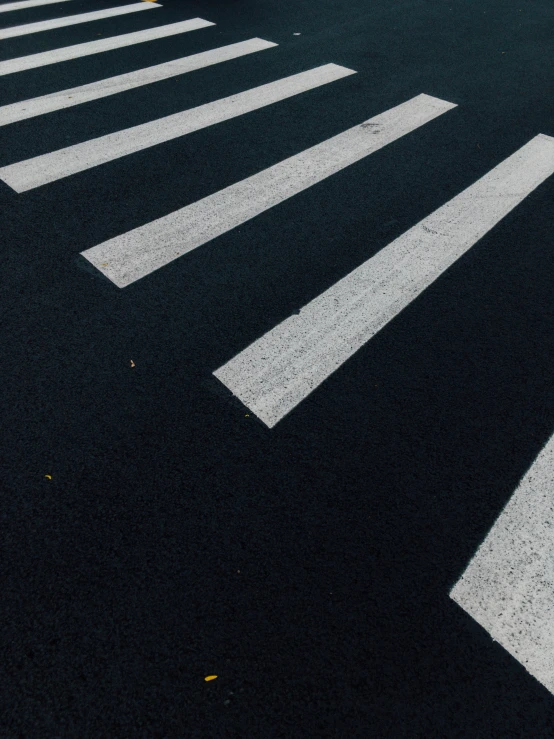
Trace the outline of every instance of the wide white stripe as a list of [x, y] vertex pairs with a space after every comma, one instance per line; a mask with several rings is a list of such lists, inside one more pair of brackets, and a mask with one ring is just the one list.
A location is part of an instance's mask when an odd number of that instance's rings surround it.
[[46, 5], [59, 3], [63, 2], [67, 2], [69, 0], [22, 0], [18, 1], [0, 5], [0, 13], [13, 11], [41, 6]]
[[115, 36], [35, 54], [7, 60], [0, 63], [0, 76], [5, 75], [53, 64], [146, 42], [200, 29], [216, 25], [199, 17], [188, 20], [147, 29], [123, 35]]
[[70, 107], [146, 85], [256, 52], [277, 46], [277, 44], [257, 38], [248, 40], [192, 55], [160, 64], [77, 87], [0, 107], [0, 126]]
[[139, 2], [128, 5], [59, 18], [42, 21], [23, 25], [0, 29], [0, 40], [16, 37], [59, 28], [136, 12], [139, 12], [150, 9], [163, 7], [161, 5], [150, 2]]
[[545, 687], [554, 695], [554, 435], [532, 465], [460, 579], [449, 595]]
[[400, 105], [254, 175], [164, 217], [86, 250], [83, 255], [119, 287], [124, 287], [313, 185], [367, 156], [445, 112], [456, 105], [425, 95], [420, 95]]
[[540, 134], [472, 185], [394, 241], [292, 316], [274, 328], [214, 373], [230, 390], [268, 426], [272, 427], [305, 398], [414, 299], [554, 171], [554, 139]]
[[298, 74], [222, 99], [191, 109], [47, 154], [0, 168], [0, 178], [19, 193], [144, 149], [252, 111], [355, 73], [351, 70], [333, 64], [329, 64]]
[[127, 14], [155, 8], [163, 7], [153, 2], [143, 2], [133, 3], [133, 4], [75, 15], [32, 23], [23, 25], [0, 29], [0, 40], [16, 37], [69, 26]]

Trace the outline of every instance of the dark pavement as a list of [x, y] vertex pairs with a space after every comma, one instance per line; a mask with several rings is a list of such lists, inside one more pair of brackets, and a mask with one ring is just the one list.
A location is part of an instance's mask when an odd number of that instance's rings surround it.
[[[19, 195], [0, 181], [1, 253], [1, 585], [0, 736], [11, 737], [554, 737], [554, 697], [455, 603], [448, 594], [554, 428], [554, 178], [543, 184], [276, 427], [269, 430], [213, 377], [214, 370], [540, 133], [554, 135], [554, 7], [549, 0], [409, 1], [165, 0], [163, 9], [0, 41], [1, 60], [200, 16], [217, 26], [0, 78], [0, 105], [15, 102], [257, 36], [279, 44], [273, 49], [0, 129], [1, 166], [157, 118], [330, 62], [357, 70], [357, 74], [254, 112]], [[116, 287], [78, 255], [83, 250], [215, 192], [422, 92], [458, 104], [455, 110], [123, 290]], [[0, 15], [3, 27], [126, 3], [77, 0]]]

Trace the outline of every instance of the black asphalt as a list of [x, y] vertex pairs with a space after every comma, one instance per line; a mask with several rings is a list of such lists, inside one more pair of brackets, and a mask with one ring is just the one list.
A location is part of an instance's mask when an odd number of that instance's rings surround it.
[[[3, 59], [201, 16], [216, 27], [0, 78], [1, 105], [257, 36], [280, 44], [276, 48], [81, 106], [0, 128], [0, 166], [226, 96], [328, 62], [346, 65], [358, 74], [247, 115], [20, 195], [0, 182], [1, 256], [1, 447], [0, 736], [11, 737], [553, 737], [554, 698], [447, 595], [554, 428], [554, 207], [554, 178], [546, 182], [277, 426], [269, 431], [211, 375], [214, 370], [538, 134], [554, 135], [554, 7], [551, 0], [350, 0], [165, 0], [163, 9], [1, 41]], [[384, 149], [121, 291], [79, 257], [80, 251], [217, 191], [423, 92], [459, 104], [456, 109]], [[122, 4], [121, 0], [78, 0], [0, 16], [1, 27]]]

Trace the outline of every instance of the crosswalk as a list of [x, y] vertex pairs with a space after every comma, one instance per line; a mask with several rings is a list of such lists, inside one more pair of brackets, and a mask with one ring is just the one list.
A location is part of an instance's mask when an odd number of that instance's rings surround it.
[[[467, 188], [434, 211], [322, 293], [312, 297], [300, 311], [274, 327], [249, 346], [236, 347], [236, 353], [212, 375], [268, 427], [273, 429], [313, 392], [324, 392], [324, 382], [515, 208], [554, 173], [554, 138], [537, 131], [534, 137]], [[392, 161], [396, 142], [405, 136], [408, 143], [423, 126], [432, 132], [435, 119], [455, 115], [457, 104], [420, 92], [413, 97], [301, 151], [163, 217], [110, 237], [83, 251], [82, 256], [118, 288], [126, 288], [272, 208], [278, 208], [291, 198], [388, 146]], [[274, 106], [330, 84], [335, 85], [358, 72], [331, 61], [173, 114], [0, 167], [0, 179], [19, 195], [68, 177], [86, 177], [88, 170], [268, 106]], [[261, 60], [263, 51], [279, 48], [277, 43], [257, 37], [187, 55], [163, 63], [12, 103], [0, 107], [0, 127], [19, 123], [244, 57]], [[216, 26], [202, 17], [187, 20], [0, 61], [0, 76], [14, 74]], [[516, 656], [532, 666], [536, 657], [527, 655], [526, 647], [514, 646], [509, 632], [514, 626], [493, 617], [475, 594], [491, 562], [496, 563], [511, 528], [510, 508], [453, 591], [451, 596], [490, 631]], [[156, 9], [163, 20], [163, 6], [147, 1], [0, 29], [0, 40]], [[24, 0], [0, 5], [0, 13], [51, 4], [55, 0]], [[552, 680], [544, 676], [552, 666], [551, 656], [532, 671], [554, 693]], [[541, 631], [540, 638], [530, 629], [528, 644], [544, 644], [552, 655], [552, 634]], [[525, 481], [516, 496], [528, 509], [533, 487]], [[539, 459], [548, 461], [551, 482], [552, 445]]]
[[73, 25], [105, 19], [132, 13], [161, 8], [161, 4], [138, 2], [133, 4], [80, 14], [11, 27], [0, 30], [0, 40], [66, 27]]
[[124, 287], [160, 268], [189, 252], [359, 160], [412, 131], [455, 106], [427, 95], [422, 95], [248, 178], [165, 217], [91, 248], [82, 254], [119, 287]]
[[5, 167], [0, 169], [0, 178], [19, 193], [26, 191], [119, 158], [247, 113], [353, 74], [353, 71], [337, 65], [330, 64], [304, 72], [198, 107], [82, 143]]
[[[554, 139], [540, 134], [470, 187], [437, 210], [304, 307], [216, 370], [213, 374], [269, 427], [275, 426], [444, 271], [554, 171]], [[457, 105], [422, 93], [353, 127], [170, 214], [104, 241], [82, 252], [82, 256], [119, 288], [124, 288], [308, 188], [455, 109]], [[1, 167], [0, 179], [20, 194], [104, 164], [299, 95], [356, 74], [356, 70], [329, 63], [180, 112]], [[277, 47], [271, 40], [252, 38], [123, 74], [0, 107], [0, 126], [61, 110]], [[214, 26], [209, 20], [196, 18], [0, 62], [0, 74], [9, 74]], [[58, 27], [159, 7], [154, 3], [140, 2], [4, 29], [0, 37]]]
[[110, 37], [15, 58], [0, 62], [0, 76], [11, 74], [76, 59], [83, 57], [126, 47], [204, 28], [215, 25], [209, 21], [199, 18], [189, 20], [147, 29], [117, 36]]
[[277, 44], [254, 37], [246, 41], [187, 56], [157, 65], [50, 94], [0, 107], [0, 126], [42, 115], [113, 95], [167, 79], [243, 56], [275, 47]]

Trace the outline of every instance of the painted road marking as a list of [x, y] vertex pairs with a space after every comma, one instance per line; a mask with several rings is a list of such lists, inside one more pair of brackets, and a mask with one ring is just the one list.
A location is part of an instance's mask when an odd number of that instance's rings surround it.
[[0, 126], [41, 115], [119, 93], [223, 62], [256, 52], [277, 46], [277, 44], [257, 38], [256, 38], [177, 59], [164, 63], [58, 92], [0, 107]]
[[420, 95], [412, 99], [250, 177], [159, 219], [81, 252], [90, 262], [119, 287], [124, 287], [295, 195], [407, 134], [456, 106], [428, 95]]
[[300, 311], [271, 330], [215, 372], [215, 376], [269, 427], [273, 427], [444, 272], [554, 171], [554, 138], [538, 135], [476, 182], [416, 225], [312, 301]]
[[216, 25], [201, 18], [195, 18], [188, 20], [121, 35], [56, 49], [26, 56], [15, 58], [0, 62], [0, 76], [28, 70], [91, 55], [163, 38]]
[[0, 5], [0, 13], [5, 12], [15, 11], [17, 10], [31, 8], [44, 5], [55, 4], [63, 2], [67, 2], [69, 0], [22, 0], [18, 1]]
[[49, 153], [0, 168], [0, 178], [20, 193], [116, 159], [258, 109], [355, 73], [354, 71], [334, 64], [329, 64], [294, 75], [200, 106]]
[[141, 2], [128, 5], [59, 18], [22, 25], [5, 28], [0, 30], [0, 40], [41, 32], [102, 19], [162, 7], [161, 5], [151, 4], [146, 4]]
[[532, 465], [461, 577], [450, 593], [450, 597], [474, 619], [535, 678], [554, 695], [554, 435]]

